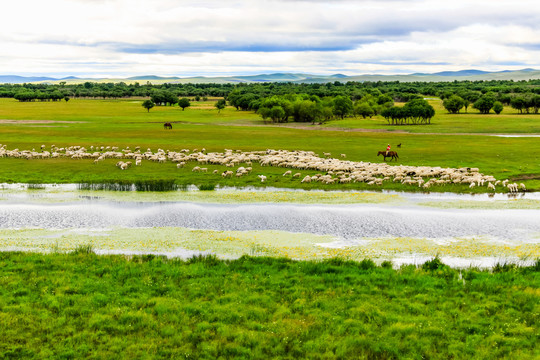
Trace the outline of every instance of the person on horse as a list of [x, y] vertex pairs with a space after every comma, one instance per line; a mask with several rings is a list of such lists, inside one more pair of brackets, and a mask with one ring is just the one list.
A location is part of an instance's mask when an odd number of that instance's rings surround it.
[[388, 144], [386, 150], [386, 155], [387, 157], [390, 150], [391, 147], [390, 144]]

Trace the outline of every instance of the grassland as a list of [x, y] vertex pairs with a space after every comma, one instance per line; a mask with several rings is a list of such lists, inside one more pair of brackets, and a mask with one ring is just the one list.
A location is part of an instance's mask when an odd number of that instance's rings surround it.
[[354, 263], [335, 259], [319, 262], [244, 257], [233, 261], [220, 261], [211, 257], [194, 258], [186, 262], [150, 256], [97, 256], [84, 247], [71, 254], [54, 254], [0, 253], [0, 359], [40, 358], [232, 358], [395, 359], [399, 358], [464, 359], [531, 359], [540, 357], [539, 301], [540, 281], [539, 264], [525, 269], [501, 264], [491, 272], [472, 269], [461, 271], [450, 269], [435, 259], [418, 268], [409, 265], [394, 271], [387, 262], [378, 268], [369, 260]]
[[[540, 140], [533, 137], [512, 138], [488, 136], [478, 134], [540, 134], [540, 115], [520, 115], [507, 108], [501, 115], [481, 115], [470, 109], [468, 114], [450, 115], [441, 109], [440, 102], [434, 101], [437, 112], [432, 125], [389, 127], [382, 118], [338, 120], [321, 126], [305, 124], [265, 125], [257, 114], [228, 108], [218, 113], [212, 101], [195, 103], [183, 112], [177, 107], [157, 107], [146, 113], [138, 99], [100, 100], [73, 99], [68, 102], [44, 102], [20, 103], [12, 99], [0, 99], [0, 119], [17, 121], [10, 122], [0, 121], [0, 142], [12, 149], [39, 149], [40, 145], [124, 146], [158, 149], [205, 148], [209, 151], [222, 151], [226, 148], [248, 151], [268, 149], [311, 150], [318, 153], [331, 152], [335, 157], [344, 152], [350, 161], [382, 162], [375, 154], [389, 143], [400, 153], [400, 164], [451, 167], [478, 167], [484, 173], [525, 183], [529, 190], [540, 190]], [[255, 175], [267, 174], [271, 186], [312, 188], [317, 185], [306, 185], [281, 176], [283, 169], [254, 167], [253, 175], [241, 179], [225, 180], [215, 174], [192, 174], [189, 166], [179, 171], [171, 164], [159, 165], [146, 162], [141, 167], [123, 172], [115, 168], [112, 161], [93, 166], [92, 161], [0, 159], [0, 182], [29, 182], [60, 183], [94, 181], [174, 179], [179, 184], [261, 185]], [[449, 186], [438, 190], [461, 192], [469, 190], [463, 186]], [[173, 131], [164, 131], [162, 125], [165, 121], [173, 123]], [[396, 184], [390, 187], [397, 190], [415, 190], [413, 186], [406, 187]], [[357, 184], [348, 188], [360, 189], [369, 188], [366, 184]], [[394, 146], [399, 143], [403, 144], [400, 150]]]

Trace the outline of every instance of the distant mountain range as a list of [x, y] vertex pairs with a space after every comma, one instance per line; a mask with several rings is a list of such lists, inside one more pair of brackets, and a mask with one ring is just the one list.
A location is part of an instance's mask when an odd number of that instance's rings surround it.
[[478, 81], [483, 80], [518, 80], [540, 79], [540, 70], [527, 68], [520, 70], [507, 70], [495, 72], [489, 72], [475, 69], [456, 71], [446, 71], [434, 73], [418, 73], [402, 75], [357, 75], [349, 76], [341, 74], [327, 75], [319, 75], [296, 73], [280, 73], [253, 75], [221, 77], [190, 77], [186, 78], [176, 77], [163, 77], [151, 75], [130, 77], [125, 79], [115, 78], [105, 78], [101, 79], [83, 78], [72, 76], [62, 78], [42, 77], [27, 77], [11, 75], [0, 75], [0, 83], [10, 83], [14, 84], [25, 83], [58, 83], [63, 81], [67, 83], [80, 83], [88, 81], [95, 82], [121, 82], [132, 83], [137, 82], [141, 83], [149, 81], [153, 84], [170, 83], [243, 83], [270, 82], [315, 83], [324, 83], [338, 81], [342, 82], [353, 81], [362, 82], [369, 81], [432, 82], [462, 80]]

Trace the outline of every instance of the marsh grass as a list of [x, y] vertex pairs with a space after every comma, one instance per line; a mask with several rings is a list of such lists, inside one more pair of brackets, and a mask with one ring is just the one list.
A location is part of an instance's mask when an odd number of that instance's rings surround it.
[[211, 191], [215, 190], [216, 186], [216, 184], [200, 184], [198, 187], [199, 190], [202, 191]]
[[125, 191], [154, 192], [173, 191], [188, 188], [185, 186], [180, 186], [176, 184], [174, 179], [164, 179], [160, 180], [139, 180], [134, 182], [127, 180], [116, 180], [100, 182], [86, 182], [77, 184], [78, 190], [90, 190]]
[[80, 245], [75, 248], [76, 249], [69, 254], [78, 255], [82, 255], [95, 254], [93, 247], [91, 244], [87, 244], [85, 245]]
[[36, 183], [28, 183], [27, 185], [27, 189], [30, 190], [41, 190], [45, 189], [45, 185], [44, 184]]
[[503, 273], [472, 269], [454, 270], [438, 264], [436, 271], [410, 265], [395, 269], [387, 265], [377, 266], [370, 260], [356, 262], [335, 258], [323, 261], [294, 261], [289, 259], [244, 256], [236, 260], [220, 260], [211, 255], [196, 256], [185, 261], [154, 255], [120, 256], [96, 256], [88, 245], [68, 254], [0, 253], [0, 358], [144, 358], [242, 358], [257, 359], [280, 358], [342, 359], [351, 358], [388, 359], [408, 358], [452, 359], [532, 359], [538, 355], [539, 325], [538, 301], [540, 282], [539, 266], [507, 268]]

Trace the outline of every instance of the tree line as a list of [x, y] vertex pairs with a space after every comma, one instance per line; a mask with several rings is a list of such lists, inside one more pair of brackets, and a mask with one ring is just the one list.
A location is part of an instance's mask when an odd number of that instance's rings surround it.
[[[391, 98], [396, 102], [406, 102], [413, 99], [419, 95], [439, 97], [445, 99], [453, 95], [457, 95], [473, 104], [482, 96], [488, 93], [494, 94], [495, 100], [509, 106], [512, 99], [518, 97], [530, 98], [535, 95], [540, 95], [540, 80], [518, 81], [511, 81], [495, 80], [493, 81], [461, 81], [429, 83], [425, 82], [416, 82], [404, 83], [397, 81], [357, 82], [351, 81], [343, 83], [338, 81], [326, 83], [293, 83], [289, 82], [221, 84], [168, 83], [156, 85], [150, 83], [142, 84], [137, 82], [130, 84], [122, 82], [117, 83], [87, 82], [74, 84], [63, 82], [56, 84], [37, 83], [19, 84], [6, 84], [0, 85], [0, 97], [14, 98], [19, 93], [35, 94], [34, 100], [50, 99], [59, 98], [58, 94], [72, 98], [96, 98], [111, 99], [129, 97], [150, 97], [156, 92], [165, 92], [173, 94], [176, 98], [189, 97], [228, 97], [231, 93], [252, 94], [259, 98], [266, 98], [274, 95], [281, 96], [287, 94], [301, 94], [314, 95], [320, 98], [343, 96], [349, 96], [354, 103], [368, 94], [375, 96], [385, 95]], [[534, 106], [528, 106], [522, 106], [522, 112], [533, 111]]]

